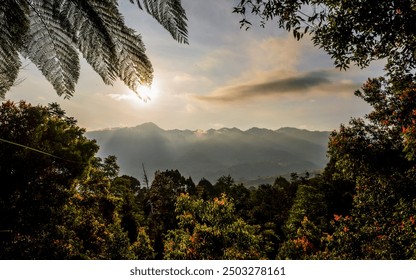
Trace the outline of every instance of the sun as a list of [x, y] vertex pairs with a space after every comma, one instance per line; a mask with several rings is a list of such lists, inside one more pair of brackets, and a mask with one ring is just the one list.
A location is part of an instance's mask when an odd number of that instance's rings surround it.
[[142, 85], [138, 86], [137, 91], [142, 100], [146, 102], [150, 101], [154, 101], [157, 98], [158, 94], [158, 86], [156, 81], [153, 81], [152, 85], [150, 86], [146, 86]]
[[121, 102], [128, 102], [132, 106], [147, 107], [151, 105], [155, 105], [158, 96], [159, 90], [157, 82], [152, 82], [154, 83], [150, 86], [139, 85], [137, 88], [136, 92], [135, 92], [128, 88], [123, 84], [118, 84], [119, 91], [116, 93], [107, 94], [112, 99]]

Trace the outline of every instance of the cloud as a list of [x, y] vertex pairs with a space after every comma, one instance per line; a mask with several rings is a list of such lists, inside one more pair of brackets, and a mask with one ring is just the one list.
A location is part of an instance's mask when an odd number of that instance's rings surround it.
[[294, 70], [299, 64], [301, 62], [302, 54], [308, 46], [303, 42], [296, 41], [290, 33], [281, 37], [266, 37], [261, 39], [255, 38], [248, 43], [246, 52], [251, 64], [249, 69], [253, 71], [264, 70], [268, 71], [280, 69], [281, 70]]
[[126, 95], [122, 94], [108, 94], [108, 97], [117, 101], [126, 100], [126, 98], [127, 100]]
[[254, 80], [249, 83], [238, 85], [219, 88], [210, 95], [202, 96], [197, 96], [196, 98], [203, 101], [222, 103], [229, 103], [239, 101], [245, 101], [251, 99], [257, 99], [263, 97], [267, 97], [296, 96], [310, 94], [338, 94], [348, 92], [351, 94], [358, 86], [354, 82], [347, 80], [340, 80], [334, 79], [333, 71], [325, 70], [319, 70], [305, 73], [294, 73], [290, 74], [279, 71], [275, 72], [275, 76], [269, 77], [262, 81]]

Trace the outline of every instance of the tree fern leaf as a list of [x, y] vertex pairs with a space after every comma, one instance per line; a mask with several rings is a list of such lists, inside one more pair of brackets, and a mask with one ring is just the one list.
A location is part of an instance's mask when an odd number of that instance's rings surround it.
[[111, 1], [107, 1], [106, 5], [93, 6], [102, 20], [110, 36], [115, 48], [117, 72], [118, 77], [132, 90], [137, 93], [140, 98], [147, 98], [140, 95], [137, 90], [138, 85], [149, 85], [152, 83], [153, 75], [153, 68], [145, 52], [145, 47], [139, 35], [135, 34], [135, 31], [125, 26], [124, 20], [117, 7], [117, 1], [111, 5]]
[[[188, 44], [187, 18], [186, 13], [181, 4], [181, 0], [136, 0], [137, 5], [138, 4], [139, 8], [144, 9], [158, 21], [166, 30], [170, 32], [173, 38], [179, 42], [182, 43]], [[135, 1], [131, 0], [129, 1], [133, 3]]]
[[5, 97], [5, 93], [14, 85], [17, 79], [19, 71], [21, 66], [21, 62], [19, 58], [18, 53], [13, 47], [1, 38], [0, 41], [0, 99], [3, 99]]
[[[90, 62], [96, 71], [102, 75], [104, 81], [111, 82], [117, 77], [121, 79], [127, 86], [143, 98], [137, 91], [138, 84], [150, 85], [153, 78], [153, 70], [150, 62], [145, 53], [145, 48], [140, 36], [135, 34], [133, 30], [125, 26], [124, 20], [118, 9], [117, 1], [113, 0], [91, 1], [73, 0], [71, 2], [78, 5], [76, 10], [80, 9], [85, 12], [80, 19], [82, 25], [77, 27], [73, 18], [69, 25], [75, 26], [76, 33], [80, 36], [76, 38], [82, 51], [87, 59], [91, 56]], [[99, 40], [98, 47], [104, 46], [104, 50], [97, 50], [97, 45], [91, 38], [81, 37], [86, 36], [87, 32], [92, 32], [97, 34], [96, 39]], [[69, 21], [72, 16], [68, 14]], [[65, 12], [65, 9], [60, 10]]]
[[2, 32], [0, 32], [0, 98], [4, 98], [6, 93], [15, 83], [21, 66], [21, 62], [18, 53], [23, 43], [23, 36], [28, 28], [29, 22], [26, 17], [25, 6], [18, 2], [6, 0], [0, 6], [0, 25]]
[[29, 8], [29, 12], [30, 26], [26, 38], [26, 42], [22, 54], [29, 58], [41, 71], [45, 77], [49, 80], [59, 95], [63, 95], [68, 98], [74, 94], [75, 86], [79, 76], [79, 59], [78, 54], [72, 44], [72, 41], [67, 31], [61, 26], [59, 17], [55, 14], [53, 6], [55, 1], [51, 0], [49, 1], [30, 1]]
[[117, 59], [114, 44], [111, 36], [108, 31], [105, 23], [101, 17], [100, 10], [107, 9], [109, 5], [106, 1], [65, 0], [61, 1], [57, 1], [57, 11], [60, 15], [63, 22], [67, 29], [72, 35], [73, 41], [81, 52], [86, 60], [101, 77], [106, 84], [111, 84], [118, 78]]
[[[78, 50], [82, 53], [86, 60], [107, 84], [111, 84], [115, 79], [119, 78], [131, 89], [137, 93], [138, 85], [150, 85], [153, 78], [153, 71], [151, 63], [145, 53], [145, 48], [140, 36], [131, 29], [125, 26], [124, 20], [119, 11], [118, 0], [4, 0], [0, 8], [0, 24], [4, 32], [0, 36], [0, 98], [7, 91], [16, 79], [20, 65], [19, 53], [28, 58], [37, 66], [53, 86], [58, 94], [67, 97], [73, 96], [76, 83], [79, 77], [79, 59]], [[178, 41], [187, 43], [186, 16], [179, 0], [142, 1], [136, 0], [139, 8], [144, 9], [156, 18]]]
[[131, 28], [124, 27], [117, 36], [119, 52], [119, 76], [129, 88], [140, 95], [137, 91], [138, 84], [150, 86], [153, 79], [153, 68], [145, 53], [145, 48], [139, 35], [135, 34]]

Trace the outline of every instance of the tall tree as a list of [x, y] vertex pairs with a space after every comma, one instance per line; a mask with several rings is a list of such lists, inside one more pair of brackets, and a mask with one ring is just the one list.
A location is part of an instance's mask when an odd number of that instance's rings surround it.
[[177, 198], [181, 193], [185, 193], [188, 188], [194, 185], [191, 179], [186, 179], [180, 174], [178, 170], [167, 170], [162, 172], [160, 171], [155, 172], [155, 177], [150, 188], [146, 194], [146, 203], [149, 221], [150, 233], [151, 238], [154, 240], [154, 246], [157, 258], [159, 259], [163, 257], [163, 244], [164, 234], [169, 230], [176, 228], [177, 224], [175, 213], [175, 203]]
[[329, 223], [326, 216], [327, 212], [327, 205], [324, 190], [319, 187], [307, 185], [299, 185], [293, 204], [288, 214], [288, 218], [284, 227], [284, 229], [287, 241], [283, 243], [279, 251], [279, 258], [290, 259], [297, 259], [309, 254], [314, 250], [316, 250], [320, 243], [321, 233], [326, 230]]
[[135, 198], [138, 180], [127, 176], [117, 177], [119, 166], [114, 162], [115, 157], [111, 156], [103, 160], [97, 158], [92, 162], [89, 176], [78, 182], [75, 194], [67, 204], [67, 211], [66, 226], [72, 237], [68, 240], [63, 240], [63, 246], [69, 243], [73, 253], [73, 258], [102, 259], [149, 259], [154, 258], [154, 254], [149, 237], [144, 226], [144, 216]]
[[77, 181], [84, 177], [88, 174], [91, 161], [98, 148], [94, 141], [89, 140], [83, 135], [84, 130], [77, 127], [74, 119], [67, 117], [57, 104], [52, 104], [47, 107], [35, 107], [23, 102], [16, 104], [12, 102], [4, 102], [0, 108], [0, 176], [2, 180], [0, 191], [0, 229], [3, 233], [9, 233], [0, 253], [2, 258], [62, 258], [66, 256], [65, 247], [59, 245], [58, 240], [64, 239], [62, 230], [65, 226], [66, 204], [75, 193]]
[[340, 130], [332, 134], [329, 144], [329, 154], [334, 167], [333, 176], [337, 177], [346, 178], [355, 182], [355, 191], [351, 214], [343, 217], [336, 216], [335, 221], [336, 229], [329, 249], [331, 258], [386, 259], [407, 259], [415, 257], [415, 249], [416, 231], [414, 218], [416, 201], [415, 180], [416, 176], [415, 157], [416, 143], [415, 139], [416, 111], [414, 99], [416, 92], [416, 82], [412, 74], [389, 80], [382, 78], [368, 80], [357, 94], [373, 106], [374, 110], [364, 119], [353, 119], [348, 126], [341, 126]]
[[[129, 88], [138, 93], [138, 85], [150, 85], [153, 77], [153, 71], [151, 63], [145, 53], [145, 47], [140, 36], [132, 29], [126, 26], [119, 9], [117, 0], [4, 0], [0, 8], [0, 25], [2, 31], [0, 35], [0, 97], [4, 97], [5, 94], [15, 82], [21, 65], [20, 55], [31, 60], [54, 87], [58, 95], [69, 97], [73, 95], [80, 70], [78, 50], [85, 58], [106, 84], [111, 84], [119, 77]], [[187, 19], [180, 0], [129, 0], [132, 4], [136, 3], [140, 9], [144, 9], [172, 34], [174, 39], [183, 43], [187, 43]]]

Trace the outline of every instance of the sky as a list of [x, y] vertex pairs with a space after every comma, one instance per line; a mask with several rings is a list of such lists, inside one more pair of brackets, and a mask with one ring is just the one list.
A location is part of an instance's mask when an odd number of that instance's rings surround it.
[[74, 96], [69, 99], [59, 97], [48, 82], [30, 61], [23, 61], [24, 67], [18, 78], [23, 81], [7, 93], [6, 98], [14, 101], [25, 100], [34, 105], [58, 102], [68, 115], [78, 120], [78, 125], [89, 131], [119, 127], [130, 127], [151, 121], [164, 129], [177, 129], [206, 130], [211, 128], [234, 127], [244, 130], [254, 127], [277, 129], [281, 127], [294, 127], [311, 130], [333, 130], [346, 123], [353, 117], [362, 117], [372, 109], [353, 93], [369, 78], [382, 75], [383, 63], [377, 62], [364, 69], [352, 67], [346, 71], [337, 70], [329, 56], [313, 45], [307, 36], [297, 42], [291, 33], [279, 29], [276, 23], [270, 22], [264, 29], [255, 22], [249, 30], [240, 29], [240, 16], [232, 13], [234, 1], [214, 0], [182, 0], [188, 19], [189, 45], [179, 44], [152, 17], [126, 1], [119, 1], [127, 26], [135, 29], [142, 37], [154, 69], [154, 78], [152, 88], [142, 92], [150, 96], [151, 101], [143, 102], [120, 81], [111, 86], [106, 85], [85, 61], [81, 58], [81, 73]]

